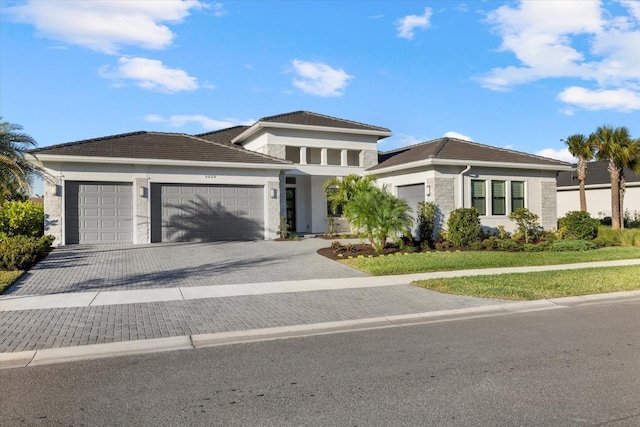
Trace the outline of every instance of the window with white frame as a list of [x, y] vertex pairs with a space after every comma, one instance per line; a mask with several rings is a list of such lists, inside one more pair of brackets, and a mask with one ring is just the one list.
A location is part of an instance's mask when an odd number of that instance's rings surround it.
[[471, 191], [472, 207], [475, 207], [478, 211], [480, 215], [486, 215], [486, 186], [485, 181], [481, 180], [471, 180]]
[[511, 213], [520, 208], [525, 208], [525, 186], [523, 181], [511, 181]]
[[491, 183], [491, 215], [506, 215], [506, 185], [505, 181], [500, 181], [493, 180]]

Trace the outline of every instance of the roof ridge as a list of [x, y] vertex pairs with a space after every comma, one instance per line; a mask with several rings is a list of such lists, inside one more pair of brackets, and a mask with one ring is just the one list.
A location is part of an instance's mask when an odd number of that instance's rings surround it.
[[292, 164], [292, 162], [278, 158], [274, 156], [268, 155], [254, 151], [248, 150], [244, 148], [238, 146], [234, 144], [226, 144], [214, 141], [206, 140], [195, 135], [183, 134], [182, 135], [198, 141], [216, 145], [218, 146], [227, 148], [244, 153], [248, 153], [253, 154], [266, 159], [273, 160], [277, 160], [283, 163], [288, 164]]
[[258, 120], [258, 122], [263, 121], [271, 120], [277, 118], [290, 116], [296, 114], [309, 114], [314, 116], [348, 123], [356, 125], [368, 127], [377, 129], [383, 131], [390, 131], [389, 129], [360, 122], [356, 121], [318, 113], [305, 110], [299, 110], [291, 112], [276, 115], [264, 117]]
[[231, 129], [242, 128], [246, 127], [247, 128], [251, 126], [245, 125], [236, 125], [234, 126], [233, 126], [216, 130], [213, 131], [196, 134], [193, 136], [199, 136], [210, 135], [221, 132], [231, 130]]

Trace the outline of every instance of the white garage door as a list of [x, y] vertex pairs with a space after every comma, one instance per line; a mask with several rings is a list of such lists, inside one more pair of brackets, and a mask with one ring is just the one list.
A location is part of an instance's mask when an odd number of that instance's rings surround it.
[[100, 182], [67, 182], [65, 200], [65, 244], [88, 243], [131, 243], [133, 232], [133, 206], [132, 183]]
[[203, 185], [163, 184], [152, 184], [151, 189], [151, 206], [152, 242], [192, 242], [217, 241], [259, 240], [264, 238], [264, 188], [259, 186]]

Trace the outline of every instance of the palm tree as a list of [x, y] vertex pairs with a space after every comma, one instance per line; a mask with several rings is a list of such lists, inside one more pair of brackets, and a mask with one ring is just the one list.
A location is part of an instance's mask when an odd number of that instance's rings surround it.
[[345, 215], [351, 223], [367, 236], [372, 246], [377, 252], [381, 252], [384, 248], [388, 238], [395, 240], [403, 236], [410, 235], [413, 222], [411, 214], [412, 210], [404, 199], [400, 199], [377, 187], [372, 187], [370, 190], [356, 193], [345, 207]]
[[562, 140], [568, 147], [569, 152], [578, 159], [577, 168], [577, 172], [579, 183], [580, 207], [580, 211], [587, 211], [585, 188], [585, 182], [587, 171], [587, 162], [593, 159], [595, 152], [595, 141], [592, 133], [589, 138], [582, 134], [576, 134], [569, 136], [566, 140]]
[[28, 195], [31, 187], [31, 181], [33, 176], [37, 174], [37, 169], [25, 159], [24, 155], [28, 148], [37, 146], [36, 141], [30, 136], [20, 132], [23, 128], [19, 125], [6, 122], [0, 117], [0, 200]]
[[626, 190], [625, 169], [628, 169], [636, 173], [640, 173], [640, 138], [634, 140], [630, 139], [626, 140], [621, 144], [616, 161], [618, 166], [620, 179], [619, 186], [620, 219], [621, 227], [624, 227], [624, 198]]
[[623, 169], [625, 164], [630, 162], [634, 158], [632, 152], [633, 148], [628, 148], [632, 143], [628, 129], [624, 127], [599, 126], [592, 136], [596, 144], [598, 151], [596, 156], [599, 161], [608, 161], [608, 171], [610, 175], [611, 190], [612, 220], [612, 228], [617, 229], [624, 226], [622, 219], [624, 212], [621, 208], [621, 174], [623, 177]]
[[334, 214], [346, 206], [347, 203], [352, 199], [355, 194], [368, 191], [375, 187], [374, 183], [375, 177], [370, 175], [362, 177], [354, 174], [351, 174], [342, 178], [336, 177], [328, 180], [323, 184], [323, 189], [331, 206], [331, 210]]

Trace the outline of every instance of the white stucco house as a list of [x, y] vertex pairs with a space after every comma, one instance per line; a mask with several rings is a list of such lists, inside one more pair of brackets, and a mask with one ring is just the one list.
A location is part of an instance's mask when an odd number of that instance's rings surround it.
[[[585, 192], [587, 204], [587, 210], [593, 218], [611, 217], [611, 191], [610, 176], [607, 169], [608, 162], [594, 162], [587, 163], [587, 173], [585, 183]], [[558, 174], [557, 184], [558, 214], [559, 218], [571, 211], [576, 211], [580, 209], [579, 194], [579, 182], [575, 170], [573, 171], [563, 171]], [[640, 176], [627, 168], [624, 172], [625, 180], [625, 186], [624, 209], [632, 215], [640, 212]]]
[[556, 228], [556, 174], [573, 170], [571, 164], [551, 159], [451, 138], [443, 138], [388, 152], [378, 152], [377, 141], [392, 134], [389, 129], [304, 111], [264, 117], [251, 126], [240, 126], [197, 135], [141, 131], [44, 147], [30, 151], [31, 160], [45, 170], [45, 231], [55, 236], [58, 245], [82, 243], [147, 243], [177, 241], [255, 240], [276, 238], [281, 216], [286, 218], [292, 230], [299, 233], [322, 233], [326, 231], [330, 213], [322, 186], [329, 177], [374, 174], [379, 185], [409, 202], [414, 209], [419, 201], [432, 200], [439, 206], [444, 221], [453, 208], [474, 206], [480, 210], [483, 226], [514, 228], [506, 216], [517, 207], [526, 207], [539, 215], [543, 228]]

